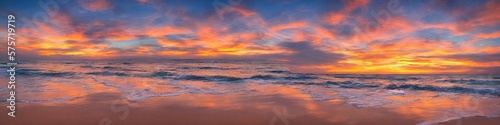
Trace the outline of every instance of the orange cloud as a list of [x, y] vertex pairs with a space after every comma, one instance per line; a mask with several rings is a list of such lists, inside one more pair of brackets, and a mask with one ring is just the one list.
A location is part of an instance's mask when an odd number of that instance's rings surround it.
[[106, 10], [111, 8], [111, 6], [108, 0], [81, 0], [79, 1], [82, 7], [87, 10], [94, 11], [99, 11]]
[[153, 27], [146, 29], [143, 31], [147, 36], [156, 38], [159, 37], [164, 37], [169, 34], [186, 34], [191, 32], [189, 30], [178, 27], [166, 26], [162, 26], [164, 27]]
[[281, 30], [295, 28], [299, 28], [306, 27], [307, 25], [307, 23], [305, 22], [299, 21], [295, 21], [297, 22], [293, 22], [284, 24], [279, 24], [275, 26], [271, 26], [269, 29], [274, 32]]
[[343, 20], [345, 19], [345, 15], [337, 13], [331, 13], [333, 14], [329, 14], [327, 17], [327, 20], [330, 24], [334, 25], [339, 23]]
[[354, 10], [360, 7], [366, 7], [370, 1], [371, 0], [344, 0], [344, 2], [346, 5], [346, 7], [340, 12], [343, 13], [349, 13]]
[[489, 33], [485, 33], [477, 34], [476, 36], [480, 38], [488, 39], [493, 38], [500, 38], [500, 31], [496, 31], [496, 32]]
[[[62, 56], [66, 57], [99, 58], [115, 58], [140, 56], [155, 57], [206, 58], [238, 57], [243, 58], [261, 58], [288, 63], [302, 71], [309, 71], [341, 73], [451, 73], [478, 72], [477, 67], [492, 67], [500, 65], [500, 61], [492, 61], [484, 62], [463, 58], [444, 58], [448, 56], [483, 53], [488, 54], [500, 53], [500, 46], [475, 46], [478, 40], [500, 38], [500, 32], [482, 33], [471, 32], [476, 27], [498, 25], [499, 15], [494, 13], [498, 11], [498, 1], [491, 1], [484, 5], [484, 9], [477, 12], [480, 17], [475, 20], [428, 24], [402, 16], [393, 15], [390, 21], [385, 25], [378, 24], [374, 18], [350, 14], [359, 8], [364, 13], [370, 1], [364, 0], [357, 1], [345, 1], [345, 7], [338, 12], [328, 12], [318, 16], [317, 20], [297, 19], [279, 23], [268, 23], [266, 19], [262, 18], [257, 11], [235, 7], [231, 11], [237, 13], [237, 17], [231, 22], [220, 21], [217, 15], [210, 15], [204, 20], [186, 15], [187, 11], [182, 8], [179, 13], [169, 12], [167, 14], [159, 12], [146, 17], [144, 23], [131, 25], [129, 20], [120, 20], [109, 22], [98, 19], [83, 23], [65, 13], [60, 13], [51, 18], [51, 23], [32, 22], [37, 27], [20, 27], [19, 49], [43, 57]], [[465, 35], [473, 38], [457, 42], [452, 42], [446, 39], [433, 39], [414, 36], [414, 32], [433, 28], [441, 29], [451, 37]], [[113, 5], [107, 0], [99, 1], [79, 1], [83, 8], [93, 12], [110, 9]], [[175, 23], [161, 20], [168, 23], [161, 26], [152, 25], [164, 16], [171, 17], [182, 21]], [[371, 22], [377, 23], [375, 27], [366, 26]], [[312, 61], [324, 62], [320, 63], [300, 63]], [[283, 46], [284, 41], [294, 45]], [[123, 45], [128, 47], [116, 47], [112, 45]], [[359, 28], [365, 32], [359, 32], [354, 28]], [[144, 0], [138, 0], [143, 3], [152, 1]], [[461, 12], [466, 10], [457, 10], [453, 13]], [[345, 21], [349, 18], [356, 21]], [[324, 45], [325, 40], [330, 45]], [[336, 59], [322, 59], [333, 57]], [[308, 57], [319, 56], [314, 58]]]

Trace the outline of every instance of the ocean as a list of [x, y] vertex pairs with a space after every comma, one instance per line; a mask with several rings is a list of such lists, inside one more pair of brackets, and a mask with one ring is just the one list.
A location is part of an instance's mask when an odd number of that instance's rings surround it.
[[[16, 82], [17, 103], [26, 103], [57, 104], [63, 103], [76, 104], [83, 102], [79, 99], [91, 94], [102, 92], [119, 92], [125, 100], [132, 104], [147, 99], [160, 97], [164, 98], [180, 96], [197, 97], [197, 95], [211, 95], [222, 98], [232, 95], [270, 95], [275, 94], [319, 102], [326, 102], [331, 101], [343, 103], [356, 108], [372, 108], [383, 107], [392, 109], [396, 112], [418, 116], [425, 119], [418, 124], [432, 124], [460, 118], [476, 116], [495, 117], [500, 116], [500, 77], [490, 75], [434, 74], [329, 74], [295, 73], [285, 64], [277, 62], [245, 60], [184, 60], [118, 60], [96, 61], [35, 61], [20, 63], [16, 70], [17, 84]], [[7, 87], [0, 87], [0, 93], [8, 93]], [[8, 67], [3, 64], [0, 68], [5, 71]], [[8, 78], [7, 72], [2, 72], [4, 78]], [[6, 94], [1, 94], [2, 98], [8, 98]]]

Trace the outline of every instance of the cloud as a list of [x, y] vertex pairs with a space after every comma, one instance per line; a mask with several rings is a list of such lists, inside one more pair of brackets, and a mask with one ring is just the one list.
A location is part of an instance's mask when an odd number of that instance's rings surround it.
[[344, 59], [344, 55], [342, 54], [332, 53], [323, 51], [318, 49], [313, 46], [312, 46], [310, 42], [283, 42], [279, 44], [280, 47], [289, 51], [291, 52], [287, 54], [278, 54], [270, 55], [271, 58], [275, 57], [278, 58], [286, 60], [287, 64], [298, 65], [318, 65], [333, 64], [337, 63], [337, 61]]
[[434, 57], [441, 58], [449, 59], [462, 60], [467, 60], [477, 62], [500, 62], [500, 53], [495, 53], [491, 54], [458, 54], [443, 56], [436, 56]]
[[98, 11], [107, 10], [111, 8], [112, 7], [109, 1], [107, 0], [79, 0], [79, 2], [84, 9], [91, 11]]
[[495, 31], [497, 32], [487, 33], [482, 33], [477, 35], [477, 37], [485, 39], [498, 38], [500, 38], [500, 31]]
[[[82, 0], [80, 1], [71, 1], [46, 23], [40, 20], [30, 20], [21, 22], [35, 24], [35, 27], [19, 27], [19, 49], [35, 59], [64, 58], [78, 59], [115, 58], [141, 59], [146, 58], [181, 58], [260, 59], [284, 62], [304, 71], [324, 71], [338, 73], [438, 73], [469, 73], [490, 72], [500, 64], [499, 60], [500, 47], [497, 40], [500, 36], [498, 30], [500, 25], [498, 13], [499, 1], [418, 1], [400, 2], [404, 12], [398, 15], [393, 14], [390, 21], [384, 25], [379, 25], [376, 18], [370, 15], [371, 10], [376, 12], [386, 9], [387, 1], [350, 0], [338, 1], [244, 1], [223, 14], [225, 19], [221, 20], [213, 6], [213, 1], [198, 1], [194, 2], [145, 0], [133, 1], [95, 0]], [[39, 8], [26, 6], [34, 10], [0, 5], [1, 8], [24, 15], [33, 14], [32, 10], [45, 12]]]

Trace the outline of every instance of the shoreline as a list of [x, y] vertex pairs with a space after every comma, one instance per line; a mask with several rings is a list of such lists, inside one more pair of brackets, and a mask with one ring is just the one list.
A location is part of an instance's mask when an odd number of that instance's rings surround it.
[[478, 116], [474, 116], [472, 117], [466, 117], [459, 119], [450, 120], [445, 122], [437, 123], [440, 125], [498, 125], [499, 122], [500, 124], [500, 117], [490, 117]]
[[[306, 101], [277, 94], [269, 95], [252, 95], [239, 98], [230, 97], [226, 98], [218, 98], [219, 95], [199, 95], [199, 97], [193, 97], [193, 95], [165, 97], [157, 97], [141, 100], [133, 103], [129, 103], [118, 93], [104, 93], [91, 94], [73, 102], [54, 104], [32, 103], [33, 104], [19, 103], [18, 118], [10, 119], [5, 116], [0, 116], [0, 124], [10, 125], [13, 124], [37, 124], [42, 125], [63, 124], [82, 125], [97, 124], [97, 125], [109, 123], [123, 125], [134, 125], [138, 124], [161, 125], [166, 123], [170, 124], [183, 125], [201, 124], [212, 125], [225, 125], [240, 124], [245, 125], [270, 124], [274, 117], [281, 117], [290, 115], [292, 117], [287, 117], [290, 124], [298, 125], [307, 124], [323, 125], [336, 124], [373, 124], [377, 125], [398, 124], [418, 124], [423, 119], [412, 116], [395, 113], [385, 108], [358, 108], [344, 104], [343, 102], [325, 101]], [[186, 98], [211, 98], [215, 100], [209, 102], [205, 101], [193, 102]], [[284, 121], [277, 119], [275, 124], [283, 124]], [[3, 107], [0, 111], [6, 111]], [[116, 106], [112, 104], [118, 102]]]
[[[250, 92], [245, 91], [221, 94], [202, 94], [198, 93], [167, 96], [146, 97], [142, 99], [129, 101], [123, 92], [118, 90], [92, 91], [83, 95], [75, 94], [79, 98], [63, 103], [25, 103], [21, 102], [17, 103], [16, 118], [10, 118], [6, 115], [0, 116], [0, 125], [34, 124], [45, 125], [61, 124], [84, 125], [108, 125], [112, 124], [127, 125], [145, 124], [154, 125], [162, 125], [166, 123], [180, 125], [205, 124], [212, 125], [230, 125], [237, 124], [250, 125], [269, 124], [273, 122], [280, 124], [308, 125], [353, 124], [387, 125], [398, 124], [421, 124], [429, 119], [435, 118], [431, 112], [452, 108], [451, 105], [468, 105], [468, 103], [459, 103], [460, 100], [451, 100], [447, 98], [435, 97], [433, 93], [426, 93], [416, 92], [408, 93], [404, 96], [392, 96], [386, 99], [396, 101], [410, 101], [416, 98], [421, 98], [413, 103], [402, 105], [390, 106], [358, 107], [348, 103], [349, 95], [357, 95], [357, 89], [347, 89], [351, 92], [338, 91], [316, 90], [315, 93], [328, 92], [336, 95], [330, 100], [315, 100], [313, 94], [303, 91], [311, 91], [316, 88], [305, 89], [295, 86], [288, 86], [277, 84], [271, 84], [252, 86], [254, 84], [244, 84], [248, 86], [239, 85], [226, 88], [243, 87], [254, 91]], [[483, 117], [467, 117], [460, 119], [456, 119], [434, 124], [453, 125], [464, 125], [480, 123], [486, 125], [499, 123], [500, 117], [489, 118]], [[496, 98], [482, 99], [478, 104], [491, 104], [487, 107], [495, 107]], [[208, 83], [200, 82], [191, 85], [203, 86]], [[102, 84], [96, 84], [95, 88], [106, 87]], [[1, 108], [0, 112], [7, 112], [8, 108]], [[461, 101], [467, 101], [469, 98], [462, 98]], [[338, 96], [341, 92], [345, 96]], [[366, 98], [357, 98], [361, 99], [375, 100]], [[0, 106], [7, 106], [5, 103]], [[159, 88], [166, 89], [164, 86]]]

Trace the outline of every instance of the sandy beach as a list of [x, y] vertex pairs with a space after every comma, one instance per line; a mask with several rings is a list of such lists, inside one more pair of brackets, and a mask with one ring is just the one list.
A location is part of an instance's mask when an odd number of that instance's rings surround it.
[[[292, 124], [300, 125], [313, 124], [317, 125], [340, 124], [417, 124], [420, 119], [394, 113], [378, 108], [371, 108], [361, 109], [339, 103], [321, 102], [313, 102], [315, 107], [322, 109], [318, 112], [311, 112], [306, 109], [311, 107], [302, 107], [302, 103], [311, 103], [295, 99], [285, 97], [281, 95], [250, 96], [235, 100], [220, 98], [199, 105], [194, 102], [186, 102], [183, 96], [160, 98], [154, 98], [148, 99], [131, 104], [124, 103], [117, 106], [117, 108], [123, 106], [130, 109], [127, 116], [124, 111], [117, 111], [116, 113], [111, 109], [113, 101], [108, 100], [119, 100], [121, 97], [116, 93], [100, 93], [84, 97], [79, 104], [55, 104], [51, 105], [35, 104], [19, 104], [19, 109], [16, 118], [9, 118], [2, 116], [1, 124], [10, 125], [33, 124], [44, 125], [65, 124], [84, 125], [95, 124], [99, 125], [102, 120], [108, 118], [114, 125], [135, 125], [139, 124], [158, 125], [168, 124], [183, 125], [203, 124], [210, 125], [231, 125], [235, 124], [250, 125], [266, 125], [271, 124], [272, 119], [280, 115], [273, 112], [273, 107], [283, 114], [283, 107], [279, 106], [286, 106], [287, 113], [294, 116], [286, 119]], [[274, 123], [277, 125], [284, 123], [278, 118]], [[239, 103], [235, 107], [232, 103]], [[102, 122], [103, 125], [109, 122]], [[119, 118], [123, 116], [123, 120]]]
[[[235, 124], [250, 125], [274, 125], [280, 125], [286, 123], [279, 118], [284, 118], [291, 125], [311, 125], [352, 124], [359, 125], [363, 124], [384, 125], [406, 125], [417, 124], [423, 121], [424, 119], [415, 115], [408, 115], [397, 113], [385, 108], [359, 108], [347, 105], [340, 101], [324, 101], [304, 100], [293, 98], [278, 94], [272, 95], [243, 96], [241, 95], [237, 98], [220, 98], [215, 95], [208, 95], [199, 97], [190, 95], [170, 97], [166, 97], [150, 98], [132, 103], [128, 103], [119, 93], [96, 93], [77, 99], [65, 104], [28, 104], [18, 103], [19, 107], [16, 118], [9, 118], [5, 115], [0, 116], [0, 124], [5, 125], [52, 125], [61, 124], [84, 125], [90, 125], [94, 124], [99, 125], [136, 125], [140, 124], [157, 125], [171, 124], [180, 125], [191, 125], [195, 124], [216, 125], [231, 125]], [[500, 117], [493, 118], [477, 117], [473, 117], [441, 123], [441, 124], [446, 125], [495, 125], [499, 123]], [[197, 102], [191, 98], [199, 98], [201, 99]], [[6, 108], [2, 108], [0, 112], [6, 112]], [[278, 113], [273, 112], [274, 108]]]

